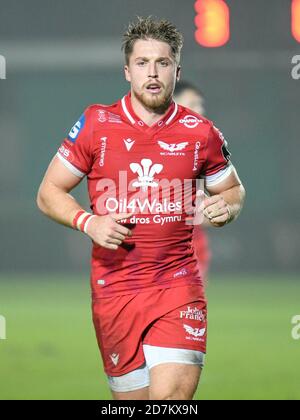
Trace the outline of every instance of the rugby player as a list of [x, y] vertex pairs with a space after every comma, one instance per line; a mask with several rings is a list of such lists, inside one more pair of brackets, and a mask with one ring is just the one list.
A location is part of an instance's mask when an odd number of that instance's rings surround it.
[[[191, 400], [197, 388], [206, 353], [207, 321], [206, 301], [202, 279], [191, 243], [193, 230], [190, 201], [195, 202], [197, 195], [197, 180], [201, 180], [210, 196], [202, 202], [203, 212], [213, 226], [222, 227], [236, 219], [241, 210], [244, 198], [244, 189], [233, 165], [223, 135], [209, 120], [173, 101], [173, 90], [181, 74], [180, 53], [183, 43], [183, 36], [171, 22], [149, 18], [141, 18], [129, 25], [123, 39], [125, 79], [130, 83], [130, 92], [112, 105], [95, 104], [88, 107], [70, 131], [50, 163], [39, 189], [37, 203], [42, 212], [58, 223], [80, 231], [89, 236], [93, 243], [91, 266], [92, 307], [95, 331], [112, 395], [115, 400], [177, 400]], [[69, 193], [86, 177], [92, 212], [87, 212]]]

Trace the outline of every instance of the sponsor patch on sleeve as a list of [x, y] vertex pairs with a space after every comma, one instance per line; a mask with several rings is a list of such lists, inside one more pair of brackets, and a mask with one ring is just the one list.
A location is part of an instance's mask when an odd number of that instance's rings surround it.
[[70, 131], [68, 135], [68, 139], [74, 143], [76, 140], [80, 132], [84, 126], [85, 122], [85, 115], [83, 114], [80, 118], [75, 124]]

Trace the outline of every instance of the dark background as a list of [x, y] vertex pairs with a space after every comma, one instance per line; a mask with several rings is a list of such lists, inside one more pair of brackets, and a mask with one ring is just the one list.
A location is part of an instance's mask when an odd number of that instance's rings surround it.
[[[212, 270], [218, 272], [299, 272], [300, 223], [299, 164], [300, 145], [299, 135], [300, 81], [291, 79], [292, 56], [300, 53], [300, 46], [292, 37], [290, 27], [290, 0], [251, 0], [227, 1], [231, 12], [231, 40], [223, 48], [209, 49], [198, 46], [194, 40], [194, 0], [154, 0], [150, 2], [134, 0], [88, 1], [68, 0], [57, 2], [30, 0], [23, 2], [15, 0], [0, 0], [0, 54], [5, 56], [7, 64], [7, 80], [0, 80], [0, 135], [1, 141], [0, 164], [0, 225], [1, 239], [0, 268], [1, 272], [66, 271], [76, 272], [88, 270], [89, 242], [83, 235], [49, 221], [37, 209], [35, 202], [36, 193], [46, 167], [66, 134], [89, 103], [113, 103], [130, 88], [123, 76], [123, 59], [120, 49], [122, 34], [128, 22], [138, 15], [152, 15], [171, 19], [184, 34], [185, 42], [182, 58], [183, 77], [197, 84], [205, 92], [207, 114], [223, 132], [229, 143], [234, 163], [247, 190], [247, 199], [244, 211], [237, 222], [223, 229], [210, 231], [213, 254]], [[74, 194], [88, 208], [85, 180]]]

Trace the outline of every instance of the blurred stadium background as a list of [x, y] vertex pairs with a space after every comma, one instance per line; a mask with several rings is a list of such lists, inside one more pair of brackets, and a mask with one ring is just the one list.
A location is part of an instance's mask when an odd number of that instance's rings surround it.
[[[181, 29], [186, 39], [182, 58], [183, 78], [193, 82], [205, 92], [207, 114], [222, 130], [229, 143], [233, 158], [248, 193], [245, 208], [238, 222], [221, 230], [210, 231], [213, 260], [209, 278], [210, 330], [207, 364], [196, 399], [300, 399], [300, 340], [293, 340], [291, 318], [300, 313], [300, 250], [299, 136], [300, 82], [291, 78], [292, 57], [300, 53], [300, 43], [291, 34], [291, 0], [237, 0], [225, 0], [230, 10], [230, 41], [220, 48], [205, 48], [195, 42], [194, 0], [114, 0], [110, 2], [99, 0], [53, 2], [0, 0], [0, 54], [6, 58], [6, 80], [0, 80], [0, 130], [1, 142], [0, 165], [0, 247], [0, 314], [7, 319], [7, 340], [0, 340], [0, 399], [105, 399], [110, 397], [102, 370], [91, 321], [89, 294], [89, 242], [83, 235], [57, 225], [42, 216], [35, 205], [36, 192], [46, 167], [66, 134], [89, 103], [111, 103], [127, 92], [128, 86], [123, 77], [120, 39], [126, 24], [138, 15], [153, 15], [170, 19]], [[88, 209], [86, 186], [84, 181], [74, 194]]]

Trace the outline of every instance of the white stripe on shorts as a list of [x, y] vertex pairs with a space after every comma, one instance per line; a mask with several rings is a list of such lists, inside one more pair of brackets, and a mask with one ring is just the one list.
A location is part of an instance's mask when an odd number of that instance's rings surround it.
[[204, 365], [205, 354], [199, 351], [184, 349], [169, 348], [147, 345], [143, 345], [143, 349], [146, 361], [146, 363], [139, 368], [132, 371], [124, 375], [112, 377], [113, 376], [108, 376], [109, 385], [112, 391], [119, 392], [127, 392], [137, 390], [149, 386], [150, 380], [149, 370], [153, 367], [161, 364], [168, 363], [192, 364], [199, 365], [202, 369]]
[[199, 365], [202, 369], [204, 366], [205, 354], [199, 351], [186, 349], [170, 348], [162, 347], [147, 345], [143, 345], [143, 349], [146, 361], [147, 367], [150, 369], [155, 366], [165, 363], [171, 363], [192, 364]]
[[108, 376], [109, 385], [112, 391], [119, 392], [127, 392], [132, 391], [146, 387], [148, 387], [150, 383], [149, 374], [149, 370], [145, 364], [139, 368], [124, 375], [118, 376], [116, 377]]

